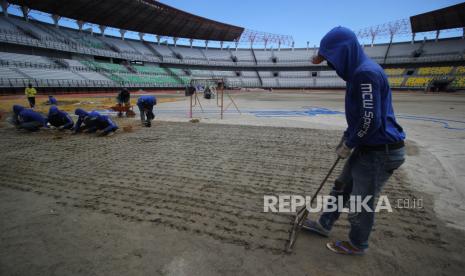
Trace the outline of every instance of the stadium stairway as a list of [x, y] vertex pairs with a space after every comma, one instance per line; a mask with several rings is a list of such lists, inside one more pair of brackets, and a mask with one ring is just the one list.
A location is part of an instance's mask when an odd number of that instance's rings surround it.
[[163, 61], [163, 55], [156, 50], [151, 44], [146, 41], [141, 42], [157, 57], [162, 61]]
[[122, 53], [120, 49], [112, 44], [108, 42], [104, 39], [103, 39], [100, 37], [96, 36], [97, 39], [104, 45], [105, 45], [106, 48], [110, 49], [115, 52], [118, 53]]
[[253, 48], [251, 48], [252, 55], [254, 60], [255, 65], [257, 65], [258, 64], [255, 52]]

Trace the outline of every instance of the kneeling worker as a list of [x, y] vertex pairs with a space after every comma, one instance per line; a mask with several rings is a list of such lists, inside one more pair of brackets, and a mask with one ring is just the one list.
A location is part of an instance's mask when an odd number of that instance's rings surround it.
[[78, 119], [73, 129], [74, 134], [75, 133], [78, 133], [90, 128], [93, 127], [94, 122], [90, 120], [90, 118], [89, 113], [84, 110], [80, 108], [77, 108], [75, 111], [75, 115], [79, 116], [78, 117]]
[[156, 97], [151, 95], [145, 95], [138, 98], [137, 105], [138, 107], [140, 112], [141, 122], [147, 127], [151, 127], [151, 122], [155, 117], [154, 113], [153, 112], [153, 106], [157, 104]]
[[13, 105], [13, 111], [14, 115], [10, 122], [14, 125], [19, 129], [24, 129], [30, 131], [38, 131], [42, 127], [47, 127], [47, 119], [39, 113], [32, 110], [19, 105]]
[[95, 128], [91, 129], [89, 129], [89, 132], [101, 131], [102, 132], [98, 135], [101, 136], [105, 136], [111, 133], [114, 133], [118, 128], [118, 126], [113, 122], [109, 116], [99, 114], [98, 112], [94, 111], [90, 113], [91, 121], [95, 120]]
[[51, 106], [49, 110], [48, 117], [48, 122], [54, 127], [58, 128], [59, 130], [72, 129], [74, 125], [74, 123], [71, 117], [65, 112], [60, 110], [55, 106]]
[[51, 95], [48, 96], [48, 101], [45, 103], [48, 105], [58, 105], [58, 102], [56, 98]]

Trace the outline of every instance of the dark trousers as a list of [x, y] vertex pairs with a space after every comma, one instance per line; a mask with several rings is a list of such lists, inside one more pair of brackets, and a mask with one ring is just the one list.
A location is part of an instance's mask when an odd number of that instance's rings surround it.
[[140, 113], [140, 117], [142, 122], [149, 122], [155, 118], [155, 116], [153, 112], [153, 109], [149, 109], [138, 106]]
[[35, 97], [29, 97], [27, 98], [31, 108], [34, 108], [35, 106]]

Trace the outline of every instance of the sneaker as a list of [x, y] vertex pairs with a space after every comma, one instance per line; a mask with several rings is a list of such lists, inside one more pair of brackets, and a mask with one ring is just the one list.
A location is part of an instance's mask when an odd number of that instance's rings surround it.
[[306, 219], [302, 225], [302, 228], [309, 231], [313, 232], [325, 237], [328, 237], [330, 231], [326, 230], [318, 221], [313, 221], [309, 219]]

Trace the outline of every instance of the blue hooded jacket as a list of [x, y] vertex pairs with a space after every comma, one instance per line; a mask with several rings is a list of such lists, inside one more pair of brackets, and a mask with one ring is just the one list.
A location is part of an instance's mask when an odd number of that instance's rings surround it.
[[57, 101], [55, 97], [51, 96], [49, 96], [49, 104], [53, 105], [57, 105], [58, 102]]
[[18, 105], [14, 105], [13, 107], [13, 111], [16, 117], [16, 120], [20, 123], [34, 122], [35, 121], [42, 123], [43, 127], [47, 125], [47, 119], [39, 113], [34, 111], [31, 109], [24, 108], [23, 106]]
[[102, 115], [95, 111], [91, 111], [88, 115], [91, 126], [88, 131], [89, 132], [96, 132], [94, 131], [100, 130], [104, 133], [108, 133], [112, 131], [117, 131], [118, 127], [108, 116]]
[[84, 110], [80, 108], [77, 108], [75, 111], [75, 115], [79, 116], [78, 117], [78, 119], [74, 127], [74, 131], [77, 132], [78, 132], [81, 130], [81, 126], [84, 122], [84, 121], [89, 115], [89, 113]]
[[104, 133], [108, 133], [112, 131], [116, 131], [118, 128], [118, 126], [111, 120], [109, 116], [99, 114], [97, 117], [97, 129], [102, 131]]
[[18, 116], [20, 112], [24, 110], [26, 108], [20, 105], [14, 105], [13, 107], [13, 111], [16, 116]]
[[69, 129], [73, 127], [74, 123], [71, 117], [65, 112], [60, 110], [55, 106], [51, 106], [49, 110], [48, 117], [48, 122], [53, 126], [57, 127], [61, 127], [64, 129]]
[[344, 134], [346, 144], [350, 149], [362, 145], [373, 145], [390, 144], [398, 142], [405, 139], [405, 134], [402, 128], [396, 121], [392, 104], [392, 95], [384, 70], [376, 63], [366, 56], [354, 33], [349, 29], [342, 27], [336, 27], [326, 34], [320, 42], [319, 54], [325, 58], [329, 65], [333, 67], [341, 78], [347, 82], [345, 101], [346, 118], [348, 127]]
[[139, 108], [153, 108], [153, 106], [157, 104], [156, 97], [152, 95], [142, 95], [144, 96], [140, 96], [137, 101], [137, 104]]

